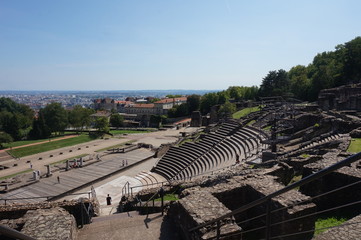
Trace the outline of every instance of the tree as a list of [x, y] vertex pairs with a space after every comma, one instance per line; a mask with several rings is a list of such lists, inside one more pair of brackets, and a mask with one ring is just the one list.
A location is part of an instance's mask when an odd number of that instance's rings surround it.
[[19, 140], [26, 137], [28, 131], [31, 125], [33, 116], [33, 112], [27, 105], [19, 104], [8, 98], [1, 97], [0, 100], [0, 131], [6, 132], [11, 135], [14, 140]]
[[200, 109], [202, 113], [202, 114], [206, 114], [210, 112], [212, 106], [214, 106], [218, 104], [219, 97], [217, 93], [206, 93], [208, 94], [204, 94], [201, 98]]
[[344, 50], [344, 78], [346, 79], [348, 83], [360, 83], [361, 81], [361, 37], [356, 37], [356, 38], [344, 44], [344, 48], [342, 47], [341, 47], [337, 50]]
[[218, 104], [223, 104], [227, 102], [227, 100], [228, 102], [230, 97], [228, 91], [221, 91], [219, 92], [218, 93]]
[[222, 117], [228, 117], [232, 115], [236, 110], [236, 108], [235, 104], [231, 103], [229, 101], [227, 102], [221, 106], [218, 112], [219, 116]]
[[76, 105], [72, 110], [68, 112], [68, 121], [71, 126], [75, 128], [83, 130], [84, 127], [90, 125], [91, 120], [90, 115], [95, 112], [94, 111], [93, 109], [85, 108], [79, 105]]
[[188, 110], [188, 113], [192, 113], [194, 111], [198, 111], [200, 107], [200, 102], [201, 96], [196, 94], [193, 94], [187, 97]]
[[3, 144], [5, 143], [9, 143], [13, 141], [13, 138], [9, 134], [4, 132], [0, 132], [0, 147], [3, 148]]
[[105, 117], [100, 117], [96, 119], [95, 124], [95, 128], [97, 128], [99, 132], [103, 132], [108, 133], [110, 129], [109, 128], [109, 123], [107, 118]]
[[38, 118], [34, 118], [32, 128], [30, 132], [29, 133], [29, 137], [32, 139], [43, 139], [48, 138], [51, 136], [51, 132], [47, 125], [45, 123], [44, 118], [42, 114], [40, 114], [39, 113]]
[[187, 103], [183, 103], [179, 105], [176, 105], [172, 108], [168, 110], [168, 116], [171, 118], [181, 117], [189, 115], [189, 110], [188, 112], [189, 106]]
[[308, 98], [310, 86], [311, 83], [309, 78], [308, 77], [308, 71], [307, 67], [300, 65], [298, 65], [290, 69], [289, 74], [290, 82], [291, 86], [291, 90], [295, 97], [302, 100], [307, 100]]
[[259, 95], [263, 97], [278, 96], [285, 96], [289, 94], [290, 86], [290, 79], [289, 81], [288, 75], [286, 71], [282, 69], [281, 69], [277, 71], [270, 71], [267, 75], [263, 80], [259, 90]]
[[124, 122], [124, 117], [118, 114], [112, 114], [110, 117], [110, 122], [111, 126], [118, 128], [123, 126]]
[[42, 114], [44, 118], [45, 123], [49, 128], [51, 132], [63, 132], [67, 126], [68, 122], [67, 111], [63, 108], [61, 104], [56, 102], [52, 102], [54, 103], [49, 104], [44, 108], [39, 111]]

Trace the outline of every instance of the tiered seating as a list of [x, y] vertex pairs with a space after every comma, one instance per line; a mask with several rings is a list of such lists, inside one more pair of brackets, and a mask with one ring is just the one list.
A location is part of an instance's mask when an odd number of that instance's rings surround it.
[[298, 155], [303, 153], [317, 146], [318, 146], [329, 143], [330, 142], [334, 140], [336, 140], [342, 137], [343, 136], [339, 134], [335, 134], [330, 133], [322, 135], [315, 141], [309, 141], [300, 145], [300, 148], [285, 153], [283, 156], [285, 158], [295, 155]]
[[261, 141], [265, 139], [268, 136], [255, 128], [249, 127], [242, 127], [238, 122], [231, 120], [220, 125], [217, 131], [207, 134], [200, 142], [188, 142], [178, 147], [171, 147], [167, 153], [160, 159], [152, 171], [160, 175], [169, 180], [189, 178], [200, 174], [218, 169], [226, 165], [234, 164], [237, 156], [239, 156], [240, 160], [244, 160], [257, 154], [262, 146]]

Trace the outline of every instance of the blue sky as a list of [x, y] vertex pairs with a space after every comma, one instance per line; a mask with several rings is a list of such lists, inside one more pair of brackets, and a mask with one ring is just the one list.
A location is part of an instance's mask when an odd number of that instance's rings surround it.
[[361, 35], [361, 1], [341, 0], [284, 1], [268, 0], [166, 0], [162, 1], [152, 0], [123, 1], [63, 0], [59, 1], [39, 0], [0, 0], [0, 90], [118, 90], [161, 89], [225, 89], [231, 86], [245, 86], [260, 85], [264, 76], [271, 70], [283, 69], [288, 70], [297, 64], [308, 65], [316, 54], [325, 51], [332, 51], [336, 45], [341, 44]]

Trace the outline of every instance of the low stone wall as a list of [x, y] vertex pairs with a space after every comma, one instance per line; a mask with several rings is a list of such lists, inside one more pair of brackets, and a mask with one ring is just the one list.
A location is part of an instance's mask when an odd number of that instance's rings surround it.
[[[81, 203], [77, 200], [70, 200], [72, 201], [50, 202], [45, 202], [22, 204], [0, 205], [0, 224], [7, 226], [35, 237], [37, 239], [75, 239], [66, 237], [62, 238], [54, 237], [49, 238], [50, 234], [57, 232], [61, 236], [73, 236], [75, 232], [74, 228], [83, 224], [87, 224], [89, 219], [85, 218], [81, 211]], [[83, 199], [83, 202], [86, 208], [90, 207], [92, 216], [98, 212], [99, 212], [99, 205], [96, 199]], [[50, 228], [46, 236], [41, 235], [39, 230], [39, 234], [35, 228], [39, 227], [46, 229]], [[47, 226], [48, 222], [52, 222], [59, 230]], [[43, 220], [44, 226], [40, 224]], [[54, 220], [52, 217], [54, 214]]]
[[40, 240], [48, 240], [52, 239], [63, 240], [71, 240], [76, 238], [76, 222], [74, 217], [62, 208], [58, 207], [50, 209], [45, 209], [31, 210], [26, 213], [24, 217], [26, 219], [25, 223], [21, 232], [34, 238]]

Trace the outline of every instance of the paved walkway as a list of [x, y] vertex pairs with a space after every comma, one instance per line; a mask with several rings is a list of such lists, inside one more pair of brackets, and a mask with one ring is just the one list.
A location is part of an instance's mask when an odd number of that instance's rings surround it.
[[[0, 164], [9, 168], [0, 171], [0, 177], [2, 177], [28, 170], [34, 169], [35, 170], [39, 170], [43, 173], [46, 172], [46, 165], [66, 159], [75, 157], [82, 154], [97, 154], [96, 151], [132, 140], [135, 144], [140, 143], [152, 144], [154, 147], [158, 147], [162, 144], [177, 141], [181, 132], [192, 132], [197, 131], [198, 128], [182, 128], [178, 130], [174, 129], [169, 129], [165, 131], [159, 131], [148, 133], [133, 134], [123, 135], [118, 137], [106, 139], [100, 139], [77, 145], [49, 151], [24, 157], [18, 160], [14, 159], [2, 162]], [[50, 157], [51, 154], [54, 157]]]
[[[121, 170], [127, 168], [136, 163], [152, 156], [154, 153], [146, 149], [138, 149], [133, 151], [125, 153], [110, 154], [103, 157], [101, 161], [86, 167], [74, 169], [51, 176], [51, 177], [42, 179], [38, 182], [1, 195], [0, 198], [4, 198], [8, 199], [15, 198], [29, 198], [49, 196], [57, 196], [81, 187], [99, 179]], [[36, 202], [40, 199], [25, 199], [23, 200], [10, 200], [7, 202]], [[125, 159], [128, 163], [128, 166], [122, 166]], [[60, 182], [58, 182], [58, 177], [59, 175]]]

